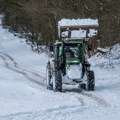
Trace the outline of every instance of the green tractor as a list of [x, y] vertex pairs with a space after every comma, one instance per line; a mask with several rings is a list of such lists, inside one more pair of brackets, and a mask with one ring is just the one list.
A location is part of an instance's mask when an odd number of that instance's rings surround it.
[[[69, 32], [71, 30], [73, 30], [73, 25], [72, 28], [69, 26], [68, 26], [64, 28], [62, 27], [60, 28], [61, 30], [60, 40], [55, 42], [54, 46], [51, 46], [50, 48], [50, 52], [53, 52], [52, 56], [49, 60], [47, 64], [46, 74], [47, 80], [46, 85], [47, 83], [47, 89], [50, 89], [56, 91], [62, 92], [62, 84], [79, 84], [80, 87], [87, 90], [88, 91], [94, 91], [95, 87], [95, 80], [94, 71], [90, 70], [90, 65], [87, 59], [86, 58], [86, 54], [90, 52], [91, 50], [91, 46], [89, 46], [87, 40], [86, 42], [86, 38], [71, 38], [70, 35], [72, 33], [68, 32], [69, 35], [67, 36], [63, 36], [62, 34], [64, 30], [65, 32], [65, 28], [69, 28]], [[97, 26], [82, 26], [82, 29], [87, 29], [87, 30], [94, 27], [99, 27]], [[79, 28], [81, 26], [75, 26], [74, 29]], [[88, 31], [87, 33], [86, 31], [86, 35], [87, 36]]]

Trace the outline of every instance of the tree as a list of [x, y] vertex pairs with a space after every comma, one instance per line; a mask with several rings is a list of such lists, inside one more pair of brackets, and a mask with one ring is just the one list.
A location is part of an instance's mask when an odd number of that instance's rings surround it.
[[104, 46], [111, 45], [120, 42], [120, 13], [120, 4], [119, 0], [113, 1], [115, 0], [58, 0], [29, 0], [3, 0], [4, 6], [5, 19], [4, 20], [5, 25], [7, 25], [11, 26], [11, 29], [17, 32], [22, 33], [26, 33], [27, 38], [32, 41], [38, 44], [44, 44], [53, 43], [57, 38], [57, 21], [63, 18], [98, 18], [100, 26], [99, 30], [99, 34], [101, 38], [101, 45]]

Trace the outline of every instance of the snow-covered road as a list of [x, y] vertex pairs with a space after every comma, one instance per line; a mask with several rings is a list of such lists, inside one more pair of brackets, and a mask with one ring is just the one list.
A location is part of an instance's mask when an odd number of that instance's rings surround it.
[[[46, 64], [48, 60], [47, 55], [43, 53], [42, 54], [38, 54], [32, 51], [29, 45], [26, 45], [25, 40], [14, 36], [13, 34], [4, 29], [0, 25], [0, 120], [78, 120], [82, 119], [89, 120], [119, 120], [120, 116], [120, 60], [119, 56], [120, 54], [117, 50], [117, 57], [116, 54], [112, 54], [111, 61], [112, 59], [111, 65], [108, 65], [109, 61], [107, 57], [97, 57], [95, 56], [90, 59], [90, 61], [92, 64], [92, 68], [95, 72], [96, 84], [96, 88], [94, 92], [81, 91], [75, 86], [70, 87], [66, 85], [66, 89], [61, 93], [47, 90], [45, 85], [46, 81], [45, 77], [46, 71]], [[119, 45], [116, 50], [120, 49]], [[114, 49], [113, 53], [116, 53]]]

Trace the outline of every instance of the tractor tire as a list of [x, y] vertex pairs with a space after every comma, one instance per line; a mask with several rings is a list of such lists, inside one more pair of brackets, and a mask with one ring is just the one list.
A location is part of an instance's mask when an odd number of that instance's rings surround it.
[[52, 76], [51, 71], [50, 63], [48, 62], [46, 70], [46, 81], [47, 89], [53, 90], [51, 89], [53, 89], [52, 83], [51, 85], [51, 80]]
[[55, 74], [53, 78], [53, 90], [56, 91], [62, 92], [62, 79], [61, 72], [56, 70], [55, 69]]
[[95, 81], [94, 72], [92, 71], [87, 71], [87, 77], [86, 90], [89, 91], [94, 91], [95, 87]]

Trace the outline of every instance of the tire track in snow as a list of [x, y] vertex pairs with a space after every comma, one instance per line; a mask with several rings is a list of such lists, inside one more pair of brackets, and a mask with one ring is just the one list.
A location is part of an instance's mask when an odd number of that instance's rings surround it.
[[81, 90], [80, 90], [77, 88], [66, 88], [68, 89], [63, 89], [65, 93], [76, 98], [80, 103], [81, 105], [79, 106], [85, 106], [86, 104], [83, 98], [82, 97], [81, 95], [80, 97]]
[[15, 62], [13, 58], [5, 53], [1, 52], [0, 51], [0, 56], [1, 58], [4, 62], [6, 67], [11, 70], [20, 74], [21, 74], [29, 80], [40, 85], [45, 86], [45, 78], [34, 72], [21, 67], [17, 62]]
[[[23, 68], [16, 62], [15, 61], [12, 57], [2, 52], [0, 52], [0, 56], [3, 61], [5, 62], [5, 66], [9, 69], [16, 72], [21, 74], [29, 80], [40, 85], [45, 86], [45, 80], [47, 80], [38, 74], [34, 72]], [[110, 107], [111, 105], [106, 101], [104, 99], [90, 93], [83, 91], [78, 90], [80, 89], [76, 90], [73, 89], [69, 90], [68, 90], [67, 94], [68, 92], [72, 92], [72, 93], [71, 95], [75, 97], [76, 97], [81, 104], [81, 106], [85, 106], [86, 104], [83, 99], [82, 99], [80, 95], [82, 95], [91, 99], [95, 101], [100, 105], [104, 106], [105, 107]]]
[[[77, 105], [73, 105], [69, 106], [65, 105], [66, 106], [60, 106], [53, 108], [49, 108], [45, 110], [35, 111], [21, 112], [10, 114], [8, 114], [0, 116], [0, 119], [5, 120], [18, 120], [18, 119], [22, 120], [22, 119], [26, 120], [30, 119], [29, 120], [37, 119], [41, 120], [42, 118], [42, 120], [51, 119], [53, 120], [52, 117], [55, 118], [55, 116], [59, 116], [58, 115], [62, 116], [66, 117], [65, 116], [64, 114], [68, 114], [66, 115], [73, 114], [75, 112], [76, 114], [76, 109], [78, 113], [80, 109], [80, 113], [83, 108], [81, 108]], [[85, 111], [87, 108], [84, 108]]]
[[105, 100], [104, 99], [90, 93], [88, 93], [84, 91], [81, 92], [82, 95], [90, 98], [97, 102], [98, 104], [103, 106], [104, 107], [110, 107], [112, 105]]
[[77, 95], [73, 97], [76, 97], [81, 104], [81, 106], [85, 106], [86, 104], [82, 98], [80, 96]]
[[99, 105], [103, 107], [109, 107], [112, 105], [105, 100], [104, 99], [92, 94], [93, 93], [86, 92], [88, 91], [81, 90], [78, 88], [75, 89], [67, 90], [66, 89], [67, 93], [67, 94], [71, 95], [75, 97], [77, 97], [75, 98], [79, 100], [77, 101], [80, 101], [82, 106], [85, 106], [86, 104], [84, 99], [82, 99], [83, 96], [83, 98], [86, 97], [85, 99], [86, 99], [90, 98], [93, 102], [94, 101]]

